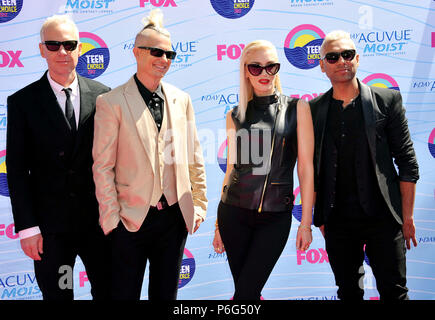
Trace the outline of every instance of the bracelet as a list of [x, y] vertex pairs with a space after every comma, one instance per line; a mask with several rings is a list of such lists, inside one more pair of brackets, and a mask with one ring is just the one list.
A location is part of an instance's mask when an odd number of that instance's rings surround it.
[[219, 230], [217, 219], [216, 218], [215, 227], [215, 231], [218, 230]]
[[303, 228], [308, 229], [311, 233], [312, 231], [312, 230], [310, 226], [302, 225], [300, 224], [298, 227], [298, 229]]

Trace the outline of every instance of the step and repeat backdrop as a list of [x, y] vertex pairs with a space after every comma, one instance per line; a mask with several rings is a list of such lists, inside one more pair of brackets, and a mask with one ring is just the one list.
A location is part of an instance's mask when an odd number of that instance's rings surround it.
[[[34, 276], [33, 262], [22, 253], [12, 218], [7, 182], [6, 153], [7, 97], [24, 86], [40, 78], [46, 68], [45, 60], [40, 56], [38, 47], [40, 28], [45, 18], [54, 14], [69, 14], [78, 25], [83, 48], [77, 71], [83, 76], [95, 79], [113, 88], [126, 82], [137, 70], [132, 50], [135, 36], [142, 26], [141, 21], [154, 7], [163, 10], [166, 28], [171, 32], [173, 49], [178, 54], [164, 80], [188, 92], [193, 99], [198, 130], [206, 163], [209, 206], [207, 218], [196, 233], [188, 237], [180, 275], [178, 299], [232, 299], [233, 285], [226, 254], [215, 254], [212, 245], [214, 226], [226, 160], [225, 113], [238, 104], [238, 63], [243, 47], [254, 39], [268, 39], [277, 47], [281, 64], [280, 74], [285, 94], [309, 100], [327, 91], [331, 85], [319, 66], [319, 48], [326, 33], [341, 28], [351, 34], [360, 55], [359, 79], [370, 85], [386, 87], [401, 92], [420, 168], [415, 207], [416, 235], [418, 246], [407, 252], [407, 272], [410, 299], [435, 300], [435, 64], [435, 0], [355, 0], [64, 0], [0, 0], [0, 300], [41, 299], [41, 293]], [[295, 205], [292, 214], [292, 230], [287, 244], [262, 293], [263, 299], [335, 300], [337, 290], [322, 236], [318, 228], [313, 228], [313, 243], [307, 252], [296, 251], [295, 238], [301, 214], [298, 180], [295, 174]], [[77, 258], [74, 274], [75, 299], [91, 299], [89, 282], [81, 260]], [[379, 298], [369, 260], [365, 259], [365, 300]], [[145, 275], [141, 299], [147, 299], [148, 270]], [[263, 263], [260, 255], [257, 263]]]

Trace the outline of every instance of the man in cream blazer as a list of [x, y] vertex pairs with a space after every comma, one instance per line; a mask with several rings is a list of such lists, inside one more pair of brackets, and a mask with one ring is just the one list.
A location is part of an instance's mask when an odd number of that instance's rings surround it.
[[105, 234], [110, 234], [112, 245], [112, 299], [139, 299], [147, 260], [149, 261], [149, 282], [148, 299], [170, 300], [176, 299], [179, 279], [179, 274], [187, 233], [194, 233], [205, 218], [207, 206], [205, 173], [202, 152], [196, 131], [193, 106], [189, 94], [161, 81], [176, 54], [171, 49], [169, 34], [158, 21], [159, 11], [150, 12], [149, 22], [136, 37], [133, 52], [137, 61], [137, 73], [126, 83], [97, 98], [93, 154], [94, 160], [93, 171], [100, 214], [100, 224]]

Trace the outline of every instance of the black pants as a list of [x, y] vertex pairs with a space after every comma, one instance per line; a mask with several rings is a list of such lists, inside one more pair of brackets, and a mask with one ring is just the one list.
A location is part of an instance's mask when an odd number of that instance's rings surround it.
[[220, 234], [226, 250], [230, 268], [233, 278], [235, 287], [234, 300], [259, 300], [261, 296], [261, 292], [286, 244], [289, 235], [291, 224], [291, 212], [265, 212], [259, 213], [255, 210], [249, 210], [232, 206], [220, 202], [218, 209], [218, 221]]
[[185, 223], [178, 204], [159, 210], [150, 208], [146, 218], [138, 232], [128, 232], [121, 221], [111, 234], [112, 248], [112, 299], [117, 300], [139, 300], [147, 261], [149, 259], [149, 279], [148, 296], [149, 300], [176, 300], [179, 281], [179, 275], [187, 234]]
[[43, 253], [40, 261], [34, 261], [35, 275], [44, 300], [74, 300], [74, 295], [72, 286], [72, 271], [74, 267], [76, 257], [79, 255], [85, 267], [88, 279], [91, 285], [91, 293], [94, 300], [103, 300], [110, 299], [110, 245], [108, 239], [104, 235], [101, 229], [98, 229], [94, 232], [47, 234], [43, 234]]
[[382, 300], [395, 300], [408, 299], [406, 283], [406, 248], [401, 226], [391, 218], [376, 219], [369, 218], [362, 221], [333, 222], [325, 225], [325, 242], [330, 264], [338, 287], [338, 297], [342, 300], [362, 300], [364, 293], [363, 283], [364, 271], [363, 267], [364, 255], [364, 248], [375, 278], [378, 291]]

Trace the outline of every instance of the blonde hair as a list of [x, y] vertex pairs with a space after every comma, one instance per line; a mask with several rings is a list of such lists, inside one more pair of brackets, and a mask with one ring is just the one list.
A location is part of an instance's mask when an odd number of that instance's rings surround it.
[[67, 15], [54, 15], [52, 16], [47, 18], [44, 22], [41, 28], [40, 33], [40, 38], [42, 43], [44, 40], [44, 33], [46, 29], [52, 25], [56, 25], [67, 24], [71, 26], [76, 36], [76, 39], [69, 39], [72, 40], [78, 40], [79, 42], [79, 31], [74, 21]]
[[342, 30], [336, 30], [332, 31], [326, 35], [320, 48], [320, 53], [323, 58], [325, 49], [331, 42], [344, 39], [348, 40], [352, 43], [354, 48], [356, 48], [354, 43], [352, 39], [351, 38], [350, 33], [347, 32]]
[[155, 9], [151, 11], [150, 11], [149, 15], [141, 20], [144, 26], [140, 32], [136, 35], [135, 42], [135, 46], [137, 46], [139, 41], [139, 40], [143, 40], [147, 38], [149, 35], [149, 31], [147, 30], [153, 30], [169, 38], [170, 38], [170, 34], [168, 30], [163, 27], [163, 14], [160, 9]]
[[[270, 49], [273, 55], [278, 63], [278, 54], [276, 48], [270, 41], [264, 40], [255, 40], [246, 45], [243, 50], [241, 55], [240, 62], [240, 78], [239, 99], [239, 103], [237, 116], [242, 123], [245, 117], [248, 103], [253, 97], [253, 88], [249, 80], [246, 76], [245, 69], [246, 71], [245, 65], [247, 62], [247, 60], [252, 53], [258, 50]], [[278, 73], [275, 75], [274, 84], [275, 89], [282, 94], [282, 91], [279, 74]]]

